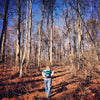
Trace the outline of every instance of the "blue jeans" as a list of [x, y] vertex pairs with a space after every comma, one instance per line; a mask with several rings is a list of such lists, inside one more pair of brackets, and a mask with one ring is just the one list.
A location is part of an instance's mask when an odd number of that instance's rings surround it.
[[47, 95], [47, 97], [49, 97], [51, 86], [51, 79], [44, 79], [45, 85], [45, 91]]

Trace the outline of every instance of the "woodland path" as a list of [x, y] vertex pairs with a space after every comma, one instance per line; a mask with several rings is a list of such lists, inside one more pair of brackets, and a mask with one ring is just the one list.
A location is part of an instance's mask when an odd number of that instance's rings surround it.
[[[52, 68], [54, 71], [54, 75], [52, 81], [52, 86], [50, 95], [50, 99], [49, 100], [90, 100], [99, 100], [100, 98], [100, 73], [97, 74], [97, 78], [90, 80], [90, 77], [88, 80], [84, 80], [83, 74], [81, 73], [79, 73], [79, 75], [77, 77], [72, 75], [71, 72], [70, 66], [53, 66]], [[29, 70], [28, 75], [24, 75], [21, 79], [18, 77], [18, 73], [15, 74], [9, 67], [4, 68], [4, 66], [0, 66], [1, 70], [0, 68], [0, 100], [48, 100], [45, 93], [44, 85], [44, 81], [42, 76], [40, 71], [38, 73], [36, 69], [33, 69]], [[41, 68], [41, 71], [45, 69], [46, 68]]]

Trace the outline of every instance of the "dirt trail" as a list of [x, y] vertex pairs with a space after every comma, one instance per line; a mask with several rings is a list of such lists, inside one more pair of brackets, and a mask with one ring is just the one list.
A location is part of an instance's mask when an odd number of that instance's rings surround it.
[[[100, 77], [90, 80], [84, 80], [81, 72], [78, 76], [74, 76], [71, 74], [70, 67], [71, 66], [53, 66], [52, 68], [54, 71], [54, 75], [52, 79], [52, 86], [50, 96], [50, 100], [99, 100], [100, 98]], [[3, 100], [47, 100], [46, 93], [45, 95], [44, 82], [43, 78], [40, 71], [38, 73], [36, 69], [31, 69], [28, 74], [29, 75], [24, 75], [21, 79], [18, 77], [18, 73], [13, 73], [13, 71], [9, 69], [9, 67], [4, 71], [1, 66], [0, 72], [1, 70], [0, 85], [0, 99]], [[43, 68], [41, 68], [41, 71], [45, 69]], [[100, 76], [99, 73], [98, 76]]]
[[[66, 67], [64, 67], [60, 66], [60, 68], [57, 66], [51, 69], [55, 70], [54, 71], [54, 75], [52, 79], [52, 85], [50, 97], [54, 98], [58, 97], [58, 94], [60, 96], [61, 95], [62, 97], [63, 91], [65, 91], [66, 87], [64, 87], [66, 84], [64, 77], [67, 73], [66, 72], [67, 68], [66, 70]], [[39, 97], [46, 97], [46, 95], [44, 89], [44, 80], [43, 80], [40, 82], [37, 81], [34, 83], [39, 84], [36, 88], [36, 92], [35, 95]], [[44, 77], [40, 76], [40, 78], [39, 77], [35, 77], [36, 80], [39, 79], [42, 79]]]

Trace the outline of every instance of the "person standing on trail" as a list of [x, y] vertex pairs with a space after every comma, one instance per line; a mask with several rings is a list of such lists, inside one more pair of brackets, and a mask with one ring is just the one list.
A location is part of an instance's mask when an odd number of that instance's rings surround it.
[[48, 98], [50, 93], [51, 87], [51, 79], [54, 73], [54, 71], [50, 69], [49, 65], [48, 67], [47, 65], [46, 70], [43, 70], [42, 75], [44, 77], [45, 89], [45, 91]]

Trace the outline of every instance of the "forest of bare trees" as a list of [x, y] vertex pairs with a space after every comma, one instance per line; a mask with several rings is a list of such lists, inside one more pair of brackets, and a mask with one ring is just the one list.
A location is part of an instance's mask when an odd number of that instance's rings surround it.
[[92, 66], [93, 61], [95, 61], [95, 65], [99, 60], [100, 50], [100, 30], [99, 32], [100, 24], [100, 4], [99, 0], [70, 0], [72, 1], [64, 0], [60, 1], [56, 0], [19, 0], [15, 1], [9, 0], [3, 0], [3, 2], [0, 2], [0, 21], [1, 25], [0, 30], [1, 34], [0, 41], [0, 55], [1, 61], [6, 63], [6, 62], [16, 67], [15, 68], [19, 69], [20, 75], [21, 77], [23, 72], [22, 70], [23, 68], [27, 69], [28, 66], [32, 65], [38, 68], [38, 71], [41, 66], [52, 65], [62, 65], [71, 64], [76, 70], [80, 70], [80, 66], [84, 66], [85, 62], [89, 61], [88, 64], [89, 62]]
[[80, 70], [81, 72], [85, 74], [85, 79], [88, 75], [92, 75], [94, 77], [93, 71], [98, 70], [100, 74], [100, 71], [98, 65], [100, 65], [100, 0], [0, 0], [0, 64], [7, 64], [14, 72], [18, 72], [20, 79], [24, 74], [28, 76], [28, 70], [32, 68], [38, 70], [36, 71], [40, 72], [42, 67], [47, 66], [70, 66], [70, 68], [72, 75], [76, 76]]

